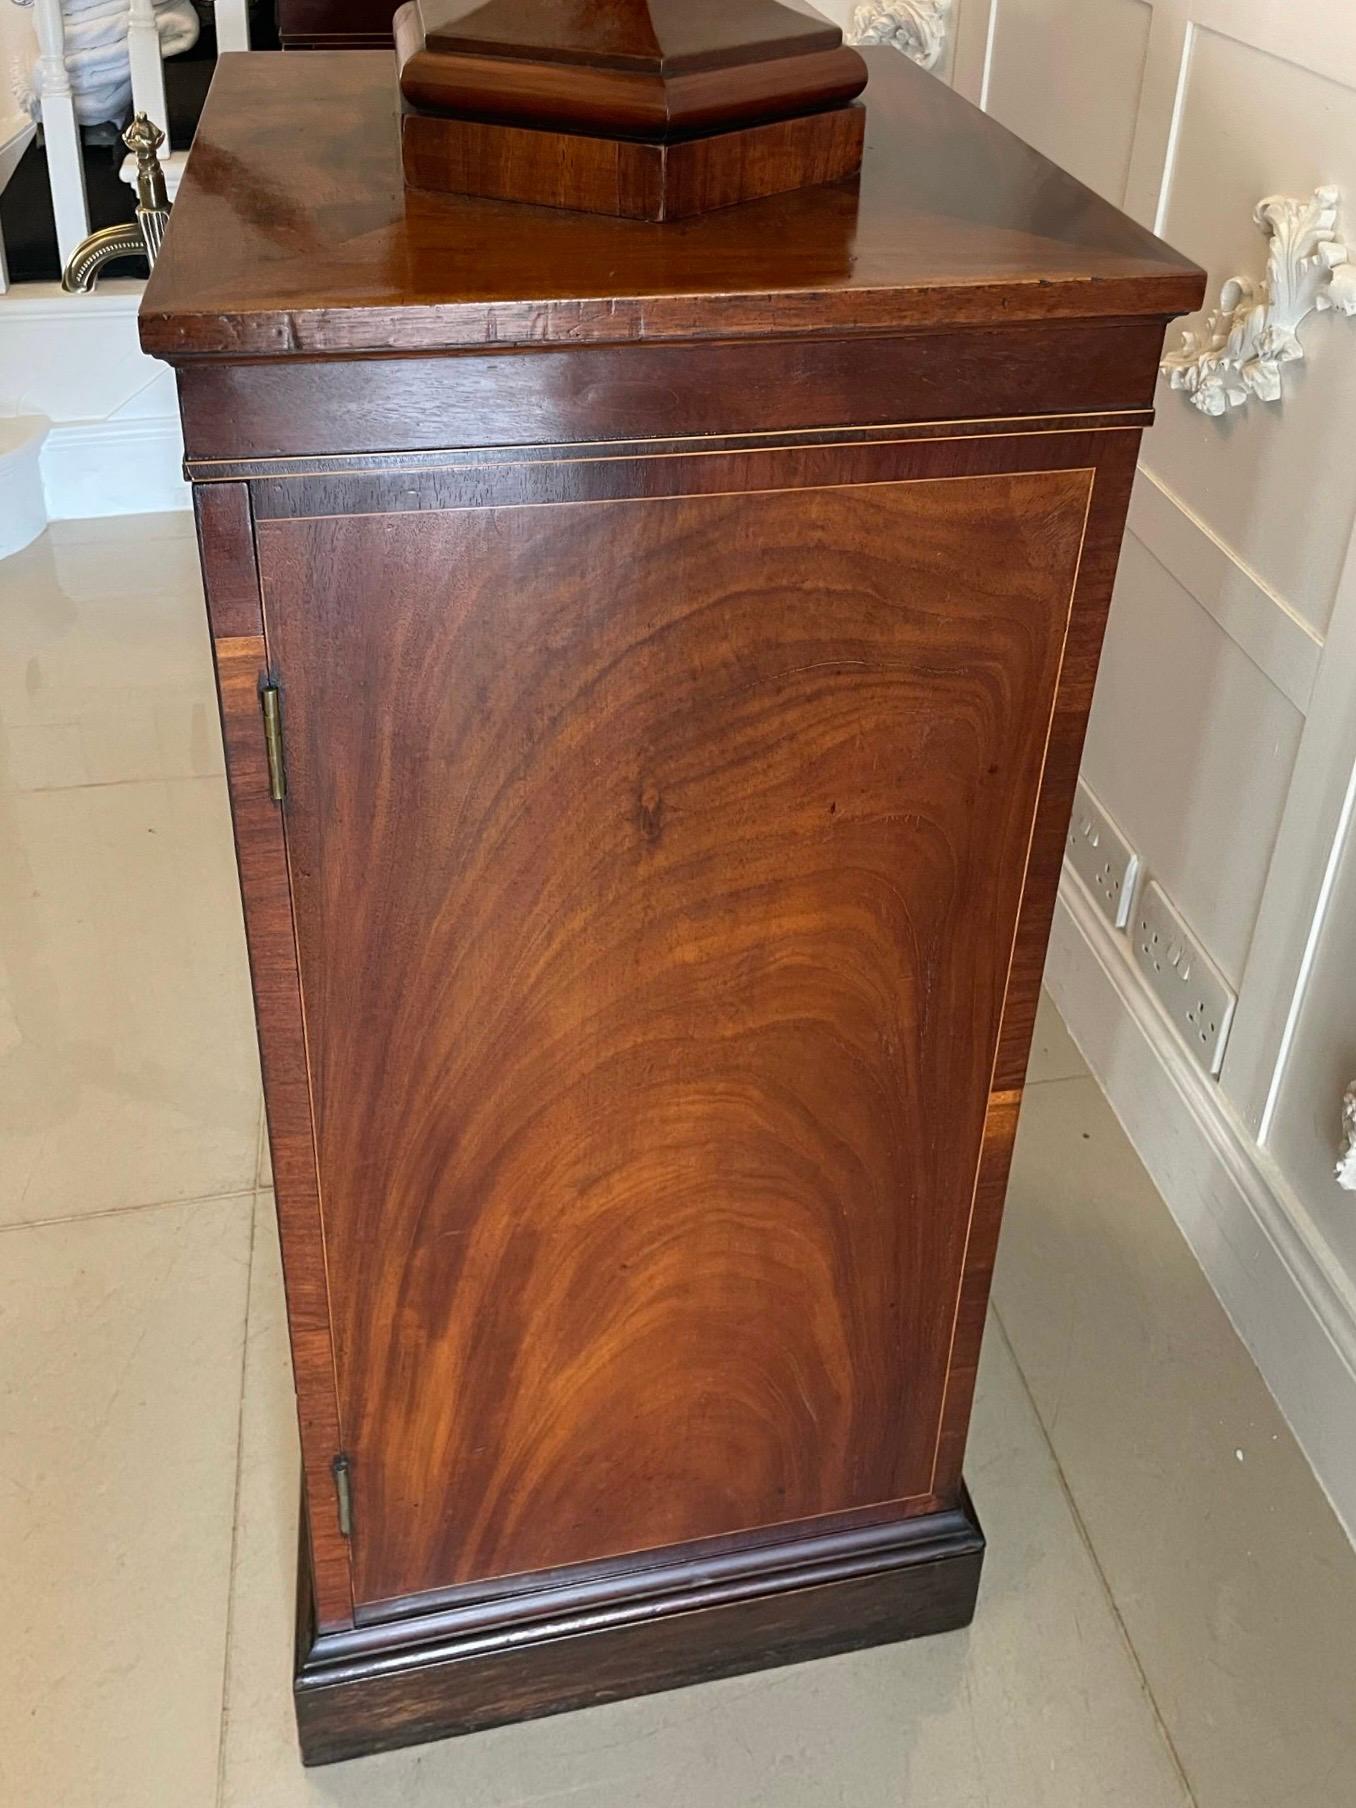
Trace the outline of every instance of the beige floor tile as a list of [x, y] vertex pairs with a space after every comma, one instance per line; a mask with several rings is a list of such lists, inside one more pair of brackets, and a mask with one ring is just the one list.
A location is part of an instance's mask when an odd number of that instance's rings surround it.
[[1006, 1348], [996, 1336], [986, 1351], [970, 1477], [991, 1541], [979, 1616], [969, 1632], [746, 1677], [310, 1772], [298, 1764], [288, 1695], [297, 1468], [275, 1238], [265, 1216], [258, 1230], [250, 1317], [222, 1802], [230, 1808], [496, 1808], [554, 1802], [613, 1808], [998, 1808], [1185, 1808], [1184, 1794]]
[[271, 1148], [269, 1140], [267, 1118], [261, 1104], [258, 1149], [256, 1168], [257, 1172], [256, 1184], [261, 1190], [272, 1187]]
[[157, 511], [139, 515], [124, 515], [67, 519], [50, 523], [45, 533], [52, 542], [61, 546], [91, 541], [142, 546], [149, 541], [180, 540], [195, 545], [195, 533], [192, 509], [185, 508]]
[[11, 794], [0, 791], [0, 925], [0, 1222], [28, 1222], [152, 1202], [252, 1190], [255, 1182], [260, 1084], [224, 783], [211, 778]]
[[145, 524], [134, 537], [107, 526], [98, 536], [71, 539], [48, 533], [23, 552], [0, 563], [0, 784], [9, 792], [219, 774], [223, 763], [206, 624], [193, 541], [182, 532], [154, 539], [155, 558], [147, 558]]
[[1356, 1558], [1268, 1393], [1094, 1082], [1085, 1080], [1034, 1088], [1026, 1098], [995, 1290], [998, 1307], [1200, 1808], [1352, 1808], [1356, 1794]]
[[1027, 1075], [1028, 1085], [1063, 1079], [1087, 1077], [1088, 1070], [1062, 1019], [1059, 1015], [1048, 993], [1042, 991], [1038, 1008]]
[[217, 1775], [244, 1324], [251, 1229], [248, 1199], [149, 1209], [91, 1221], [13, 1229], [0, 1234], [0, 1595], [5, 1621], [0, 1650], [0, 1800], [9, 1808], [211, 1808]]

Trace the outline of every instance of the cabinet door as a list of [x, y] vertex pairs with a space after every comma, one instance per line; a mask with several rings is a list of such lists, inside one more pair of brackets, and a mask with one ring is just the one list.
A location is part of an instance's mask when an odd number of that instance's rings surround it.
[[761, 489], [708, 465], [704, 493], [673, 494], [675, 461], [616, 461], [590, 500], [261, 518], [258, 529], [269, 658], [283, 689], [287, 767], [286, 838], [300, 964], [344, 1444], [352, 1463], [354, 1592], [361, 1612], [406, 1597], [805, 1522], [919, 1511], [931, 1503], [945, 1388], [1006, 979], [1092, 478], [1085, 469], [888, 482], [813, 481], [791, 453]]

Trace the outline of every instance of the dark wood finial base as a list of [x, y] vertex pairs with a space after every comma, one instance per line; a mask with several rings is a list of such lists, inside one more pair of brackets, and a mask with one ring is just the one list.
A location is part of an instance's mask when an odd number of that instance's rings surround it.
[[856, 175], [862, 162], [865, 110], [859, 103], [825, 113], [767, 123], [664, 145], [405, 112], [402, 121], [402, 157], [408, 187], [657, 222], [674, 220], [793, 190], [832, 182]]
[[[711, 46], [667, 61], [662, 42], [621, 69], [601, 48], [521, 47], [510, 57], [501, 45], [466, 44], [429, 20], [421, 0], [411, 0], [395, 15], [394, 28], [402, 103], [402, 153], [406, 184], [414, 188], [658, 222], [672, 220], [849, 177], [861, 168], [865, 113], [855, 98], [865, 84], [865, 66], [835, 28], [765, 0], [752, 0], [764, 30], [795, 31], [790, 42], [740, 47], [725, 42], [715, 8], [688, 25], [689, 34], [704, 22]], [[645, 42], [655, 33], [646, 2], [631, 0], [631, 10], [645, 14]]]

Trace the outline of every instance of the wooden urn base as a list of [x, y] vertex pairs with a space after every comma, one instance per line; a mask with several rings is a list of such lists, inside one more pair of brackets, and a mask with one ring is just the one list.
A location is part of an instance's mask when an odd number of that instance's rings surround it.
[[961, 1628], [973, 1619], [985, 1541], [967, 1494], [956, 1509], [901, 1521], [745, 1548], [540, 1592], [499, 1597], [317, 1639], [309, 1594], [310, 1562], [304, 1547], [299, 1567], [298, 1643], [294, 1693], [303, 1762], [316, 1765], [770, 1667]]
[[439, 0], [407, 0], [393, 19], [402, 113], [402, 149], [405, 183], [412, 188], [655, 222], [679, 219], [788, 191], [835, 182], [858, 172], [863, 157], [865, 64], [836, 27], [780, 0], [744, 0], [735, 32], [717, 0], [693, 8], [678, 0], [614, 0], [597, 8], [534, 9], [518, 0], [492, 0], [470, 12]]
[[402, 121], [402, 150], [405, 179], [409, 187], [657, 222], [677, 219], [800, 188], [817, 186], [855, 175], [862, 162], [866, 110], [860, 102], [824, 112], [664, 143], [627, 140], [405, 111]]

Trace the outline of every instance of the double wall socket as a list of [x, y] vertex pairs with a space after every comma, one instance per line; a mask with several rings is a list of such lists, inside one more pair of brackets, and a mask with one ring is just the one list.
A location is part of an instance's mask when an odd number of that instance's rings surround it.
[[1137, 854], [1085, 784], [1079, 781], [1066, 847], [1068, 859], [1114, 928], [1123, 929], [1129, 920], [1139, 863]]
[[1067, 840], [1066, 857], [1114, 930], [1128, 930], [1134, 962], [1199, 1064], [1212, 1076], [1218, 1076], [1237, 999], [1234, 993], [1156, 881], [1146, 880], [1135, 898], [1140, 871], [1139, 856], [1087, 786], [1080, 781]]
[[1135, 907], [1131, 937], [1133, 957], [1153, 992], [1202, 1066], [1214, 1077], [1219, 1074], [1236, 1001], [1234, 993], [1155, 881], [1147, 882]]

